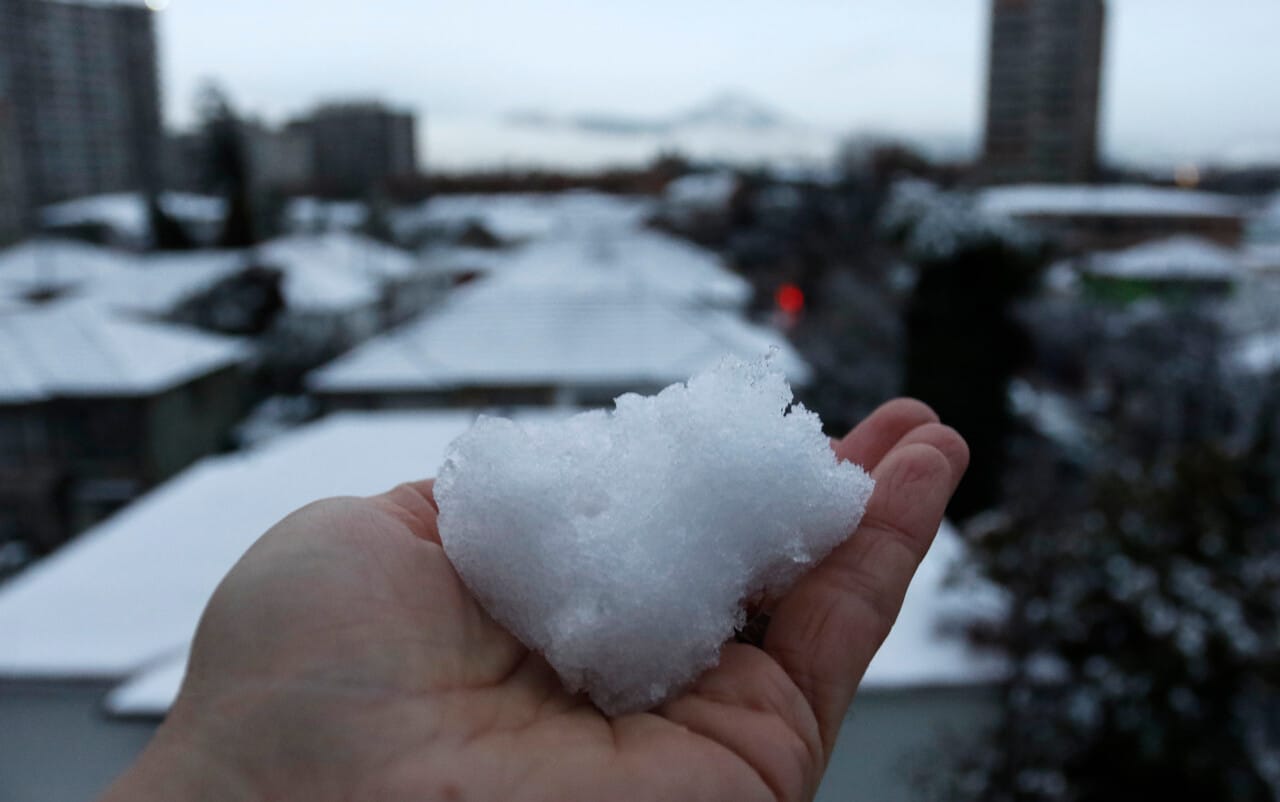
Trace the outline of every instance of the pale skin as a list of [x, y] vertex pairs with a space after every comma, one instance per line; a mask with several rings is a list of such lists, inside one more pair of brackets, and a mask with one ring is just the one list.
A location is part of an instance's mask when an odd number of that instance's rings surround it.
[[731, 642], [719, 662], [687, 691], [651, 712], [607, 718], [580, 695], [566, 693], [546, 663], [491, 620], [464, 588], [439, 543], [431, 481], [406, 484], [378, 497], [324, 500], [298, 511], [267, 532], [221, 583], [199, 624], [187, 678], [167, 720], [137, 762], [109, 789], [104, 800], [370, 800], [809, 800], [815, 793], [845, 715], [868, 664], [893, 624], [912, 576], [928, 548], [969, 459], [964, 441], [921, 403], [900, 398], [881, 407], [833, 447], [839, 456], [866, 466], [878, 483], [861, 527], [777, 604], [761, 647]]

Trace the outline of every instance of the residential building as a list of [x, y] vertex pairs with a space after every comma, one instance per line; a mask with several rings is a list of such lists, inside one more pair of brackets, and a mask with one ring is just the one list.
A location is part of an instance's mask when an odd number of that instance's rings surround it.
[[1162, 240], [1155, 240], [1122, 250], [1091, 253], [1075, 260], [1085, 292], [1097, 299], [1122, 303], [1157, 297], [1172, 303], [1192, 301], [1229, 294], [1247, 275], [1247, 267], [1241, 253], [1198, 237], [1180, 235]]
[[[259, 198], [266, 192], [286, 192], [308, 187], [312, 180], [313, 157], [310, 139], [306, 132], [296, 128], [276, 128], [254, 120], [243, 120], [239, 127], [241, 142], [247, 155], [252, 193]], [[220, 189], [216, 177], [208, 174], [208, 140], [203, 130], [166, 134], [164, 145], [163, 162], [164, 183], [167, 188], [192, 193], [215, 192]]]
[[[39, 219], [42, 234], [58, 237], [72, 238], [93, 243], [139, 251], [146, 251], [153, 243], [149, 198], [139, 192], [122, 192], [76, 198], [47, 206], [40, 210]], [[153, 195], [154, 202], [170, 219], [178, 224], [195, 243], [204, 246], [213, 245], [221, 231], [226, 213], [225, 200], [219, 197], [167, 191]]]
[[253, 121], [242, 124], [242, 135], [250, 166], [250, 177], [256, 192], [289, 190], [309, 186], [316, 176], [314, 172], [314, 149], [311, 139], [306, 133], [295, 128], [278, 129]]
[[748, 283], [725, 268], [714, 253], [640, 226], [635, 220], [605, 214], [595, 224], [578, 229], [551, 229], [520, 247], [487, 253], [486, 258], [473, 260], [456, 247], [443, 257], [427, 256], [433, 271], [468, 270], [490, 275], [453, 291], [439, 306], [400, 327], [360, 345], [312, 374], [308, 383], [326, 405], [339, 408], [606, 404], [623, 392], [653, 392], [715, 365], [726, 353], [753, 360], [777, 347], [776, 363], [796, 383], [806, 382], [810, 371], [780, 333], [745, 320], [742, 309], [752, 293]]
[[35, 299], [71, 298], [87, 300], [110, 310], [153, 319], [168, 319], [183, 304], [204, 294], [217, 284], [243, 271], [247, 264], [245, 253], [230, 251], [190, 251], [143, 254], [93, 245], [72, 240], [32, 239], [0, 252], [0, 299], [20, 302]]
[[992, 0], [985, 139], [981, 172], [988, 182], [1088, 182], [1097, 176], [1098, 113], [1102, 65], [1105, 0]]
[[1180, 235], [1196, 236], [1230, 248], [1239, 247], [1244, 234], [1247, 208], [1238, 198], [1215, 193], [1135, 184], [1094, 185], [1026, 184], [1015, 186], [992, 187], [979, 192], [976, 198], [977, 208], [985, 214], [1017, 220], [1051, 238], [1069, 253], [1076, 254], [1099, 250], [1117, 250], [1149, 241]]
[[18, 540], [37, 553], [52, 550], [77, 532], [108, 515], [194, 460], [223, 446], [245, 403], [240, 365], [247, 357], [237, 341], [119, 315], [91, 302], [70, 301], [7, 310], [0, 317], [0, 443], [0, 542]]
[[330, 408], [404, 408], [417, 407], [603, 405], [625, 392], [652, 393], [717, 364], [727, 353], [747, 360], [761, 357], [774, 347], [776, 364], [798, 385], [808, 382], [809, 368], [779, 333], [744, 321], [736, 311], [707, 307], [687, 307], [637, 289], [635, 297], [591, 293], [577, 296], [531, 290], [490, 279], [457, 290], [437, 309], [402, 327], [372, 339], [311, 374], [308, 387]]
[[353, 196], [364, 196], [382, 187], [388, 179], [413, 175], [417, 172], [416, 119], [412, 113], [394, 109], [377, 102], [353, 102], [322, 105], [309, 115], [290, 124], [289, 131], [302, 134], [310, 141], [312, 174], [317, 189], [326, 194]]
[[110, 2], [80, 3], [61, 0], [0, 0], [0, 101], [11, 116], [16, 135], [22, 189], [21, 204], [27, 225], [34, 224], [39, 207], [75, 197], [155, 187], [158, 176], [158, 155], [161, 141], [160, 102], [153, 14], [143, 6]]

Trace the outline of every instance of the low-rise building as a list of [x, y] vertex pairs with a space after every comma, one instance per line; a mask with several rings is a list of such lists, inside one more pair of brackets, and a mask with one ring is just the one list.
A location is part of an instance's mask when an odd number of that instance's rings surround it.
[[1174, 300], [1226, 294], [1245, 276], [1246, 268], [1240, 253], [1201, 238], [1183, 235], [1145, 243], [1121, 250], [1091, 253], [1076, 259], [1085, 290], [1095, 296], [1115, 300], [1131, 300], [1143, 297], [1159, 296]]
[[196, 459], [222, 447], [245, 402], [240, 366], [246, 356], [237, 342], [171, 326], [140, 321], [105, 310], [97, 304], [73, 301], [6, 310], [0, 317], [0, 541], [20, 540], [37, 553], [52, 550], [78, 531], [108, 515]]
[[311, 160], [311, 174], [315, 187], [328, 195], [363, 196], [382, 188], [389, 179], [414, 176], [418, 169], [416, 118], [411, 112], [398, 110], [376, 101], [323, 104], [307, 116], [289, 123], [287, 131], [305, 138], [309, 144]]
[[604, 404], [624, 392], [652, 392], [714, 365], [727, 354], [753, 360], [776, 348], [775, 360], [793, 382], [804, 384], [810, 369], [778, 332], [745, 321], [737, 310], [683, 305], [637, 283], [626, 293], [490, 279], [456, 290], [447, 300], [418, 319], [368, 341], [311, 374], [307, 384], [328, 408], [366, 408]]
[[727, 354], [756, 359], [776, 346], [778, 363], [794, 382], [807, 381], [808, 368], [778, 332], [747, 322], [742, 311], [753, 291], [746, 280], [728, 270], [714, 253], [642, 226], [648, 205], [586, 192], [540, 199], [524, 196], [497, 199], [491, 204], [476, 196], [440, 199], [412, 212], [415, 224], [430, 226], [482, 225], [504, 244], [491, 248], [457, 247], [423, 251], [423, 265], [430, 274], [482, 279], [458, 288], [428, 313], [354, 349], [310, 375], [309, 385], [330, 408], [349, 408], [605, 404], [623, 392], [651, 392], [710, 367]]
[[[143, 193], [114, 193], [73, 199], [45, 207], [40, 211], [40, 223], [42, 231], [54, 236], [68, 236], [110, 246], [144, 251], [154, 245], [149, 201]], [[226, 205], [223, 199], [205, 195], [177, 192], [162, 192], [154, 198], [160, 209], [175, 222], [197, 243], [208, 245], [216, 241], [226, 217]]]
[[990, 215], [1018, 220], [1035, 228], [1072, 252], [1121, 249], [1147, 241], [1179, 235], [1194, 235], [1228, 247], [1239, 246], [1245, 229], [1246, 207], [1242, 202], [1230, 196], [1206, 192], [1142, 185], [1058, 185], [1024, 184], [989, 188], [980, 192], [976, 199], [978, 210]]
[[231, 251], [199, 251], [141, 254], [68, 240], [39, 239], [26, 241], [0, 252], [0, 299], [31, 301], [70, 298], [94, 301], [106, 308], [154, 318], [168, 317], [183, 301], [198, 295], [218, 282], [244, 269], [247, 257], [242, 253]]

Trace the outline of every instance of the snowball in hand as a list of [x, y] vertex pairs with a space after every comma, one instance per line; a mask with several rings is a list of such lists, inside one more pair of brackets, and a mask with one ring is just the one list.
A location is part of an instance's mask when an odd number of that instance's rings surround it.
[[543, 653], [570, 691], [586, 690], [599, 709], [611, 715], [646, 709], [664, 701], [717, 662], [721, 646], [744, 621], [744, 603], [755, 596], [783, 593], [802, 573], [850, 535], [860, 521], [875, 483], [861, 467], [837, 460], [815, 414], [795, 403], [784, 377], [765, 362], [747, 363], [728, 359], [717, 368], [647, 398], [629, 394], [617, 399], [615, 412], [590, 411], [556, 423], [524, 424], [485, 416], [451, 445], [435, 486], [442, 543], [457, 572], [488, 612], [526, 645]]

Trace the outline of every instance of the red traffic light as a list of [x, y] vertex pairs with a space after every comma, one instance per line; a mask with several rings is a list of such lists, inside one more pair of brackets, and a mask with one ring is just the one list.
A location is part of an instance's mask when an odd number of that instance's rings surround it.
[[780, 286], [775, 293], [775, 301], [778, 308], [782, 311], [789, 314], [797, 314], [804, 309], [805, 301], [804, 292], [794, 284], [787, 283]]

